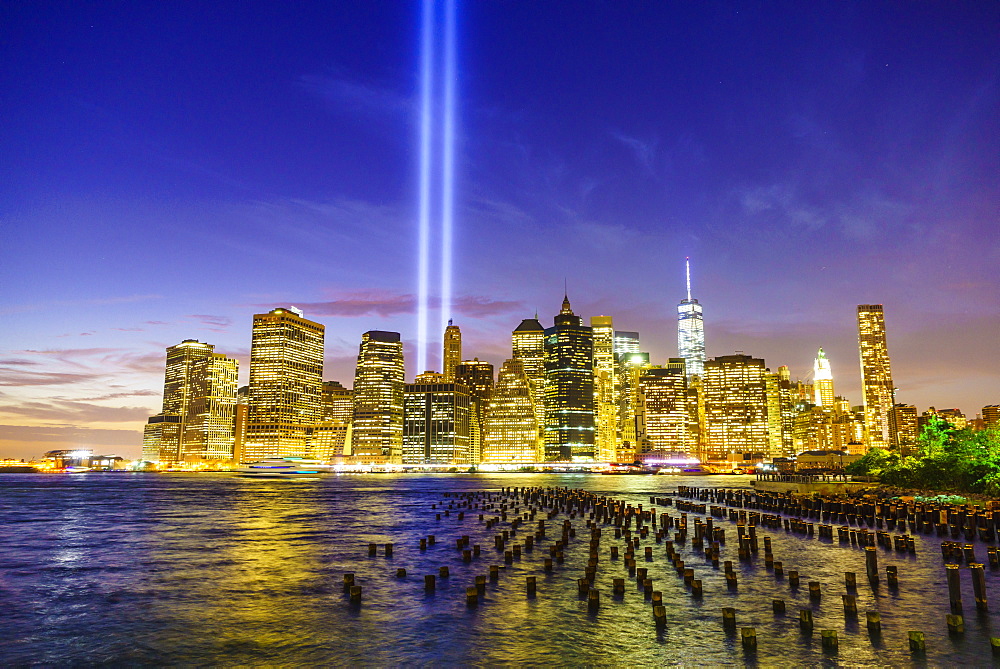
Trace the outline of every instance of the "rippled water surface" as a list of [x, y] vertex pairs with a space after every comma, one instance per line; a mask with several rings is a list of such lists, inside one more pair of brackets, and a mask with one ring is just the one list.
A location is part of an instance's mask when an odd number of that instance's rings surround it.
[[[862, 549], [759, 527], [758, 535], [772, 537], [775, 559], [800, 572], [803, 587], [796, 591], [764, 569], [762, 551], [751, 564], [736, 561], [735, 524], [717, 520], [731, 538], [721, 560], [733, 560], [739, 573], [738, 591], [728, 592], [722, 572], [684, 546], [680, 552], [704, 584], [704, 599], [693, 600], [652, 536], [637, 548], [638, 566], [646, 566], [667, 607], [667, 628], [657, 632], [649, 605], [621, 562], [608, 560], [610, 545], [625, 546], [604, 529], [596, 587], [602, 591], [601, 609], [592, 613], [576, 591], [588, 557], [586, 519], [572, 520], [579, 533], [566, 552], [566, 562], [547, 575], [541, 566], [564, 515], [549, 521], [549, 536], [505, 569], [477, 608], [466, 607], [465, 590], [493, 564], [505, 565], [492, 540], [507, 524], [487, 530], [474, 512], [434, 519], [445, 492], [498, 490], [502, 486], [576, 487], [649, 508], [649, 497], [676, 490], [677, 484], [749, 487], [750, 477], [695, 478], [574, 475], [389, 475], [343, 476], [312, 480], [254, 480], [225, 475], [86, 474], [82, 475], [0, 475], [0, 664], [481, 664], [754, 664], [783, 666], [853, 664], [991, 665], [989, 638], [1000, 634], [993, 617], [976, 613], [968, 570], [964, 569], [965, 635], [949, 637], [944, 618], [950, 612], [938, 537], [918, 537], [916, 556], [879, 549], [880, 566], [899, 565], [899, 591], [867, 584]], [[735, 607], [739, 626], [757, 628], [759, 650], [748, 656], [721, 625], [721, 608]], [[859, 620], [845, 619], [841, 601], [844, 571], [857, 571]], [[465, 534], [482, 546], [482, 556], [465, 565], [454, 541]], [[344, 572], [353, 572], [364, 591], [361, 605], [351, 606], [342, 588]], [[927, 656], [914, 659], [907, 646], [907, 630], [926, 632]], [[881, 611], [883, 635], [872, 640], [865, 629], [865, 610]], [[452, 572], [431, 595], [424, 592], [423, 575], [437, 573], [441, 565]], [[822, 652], [821, 629], [837, 629], [841, 643], [836, 654]], [[812, 608], [816, 632], [804, 636], [799, 629], [797, 611]], [[824, 595], [818, 604], [808, 599], [807, 581], [821, 581]], [[611, 598], [612, 578], [626, 577], [626, 597]], [[537, 597], [525, 597], [525, 576], [538, 576]], [[770, 603], [775, 598], [787, 600], [787, 616], [774, 616]], [[420, 552], [419, 538], [434, 533], [437, 544]], [[988, 593], [996, 593], [997, 572], [987, 570]], [[654, 546], [654, 561], [642, 560], [642, 547]], [[381, 544], [393, 542], [395, 555], [387, 559]], [[379, 543], [378, 557], [368, 557], [369, 542]], [[985, 562], [985, 545], [976, 544], [978, 560]], [[518, 536], [534, 530], [527, 522]], [[658, 507], [677, 517], [676, 508]]]

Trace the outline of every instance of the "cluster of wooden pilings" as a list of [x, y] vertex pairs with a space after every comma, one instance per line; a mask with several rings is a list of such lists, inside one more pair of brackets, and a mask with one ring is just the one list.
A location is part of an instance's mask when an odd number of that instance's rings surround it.
[[[593, 614], [602, 607], [602, 592], [597, 586], [599, 570], [621, 570], [622, 576], [612, 575], [611, 602], [626, 598], [626, 583], [631, 580], [649, 606], [653, 625], [660, 631], [667, 626], [663, 587], [682, 587], [692, 600], [703, 600], [707, 593], [693, 566], [699, 560], [722, 572], [728, 593], [738, 592], [740, 576], [735, 564], [757, 561], [762, 544], [765, 570], [778, 582], [785, 582], [794, 594], [802, 586], [799, 571], [774, 558], [771, 537], [759, 535], [758, 528], [775, 529], [810, 537], [825, 539], [865, 551], [865, 576], [873, 590], [879, 585], [878, 547], [899, 552], [915, 553], [914, 538], [906, 534], [893, 536], [880, 528], [906, 530], [908, 522], [919, 528], [925, 512], [902, 505], [803, 500], [775, 494], [723, 489], [680, 487], [676, 496], [652, 496], [649, 508], [580, 490], [565, 488], [508, 488], [493, 491], [446, 493], [430, 510], [436, 521], [453, 518], [463, 523], [467, 514], [478, 519], [479, 535], [492, 536], [493, 552], [504, 564], [493, 564], [464, 589], [466, 606], [477, 607], [486, 603], [487, 582], [495, 584], [515, 562], [523, 567], [537, 551], [541, 556], [539, 573], [525, 576], [524, 593], [529, 599], [537, 596], [540, 576], [564, 569], [566, 554], [578, 534], [574, 521], [586, 523], [588, 555], [583, 572], [572, 579], [578, 597]], [[975, 556], [968, 546], [946, 541], [942, 546], [943, 557], [969, 561], [978, 611], [988, 611], [983, 565], [971, 561]], [[949, 634], [964, 634], [958, 564], [948, 563], [948, 580], [952, 612], [946, 618]], [[857, 573], [845, 571], [841, 597], [845, 621], [857, 620]], [[655, 583], [648, 568], [638, 564], [657, 562], [656, 544], [676, 573], [678, 586]], [[460, 534], [453, 539], [456, 552], [466, 564], [477, 562], [486, 551], [467, 534]], [[981, 526], [985, 517], [968, 513], [947, 523], [948, 515], [940, 515], [946, 528], [973, 526], [983, 537], [992, 536], [993, 524]], [[361, 605], [362, 590], [353, 573], [344, 574], [344, 589], [353, 605]], [[728, 530], [718, 524], [727, 521], [736, 523], [734, 560], [723, 560]], [[740, 627], [741, 646], [752, 655], [757, 649], [757, 628]], [[424, 574], [424, 592], [435, 592], [438, 580], [450, 578], [449, 566], [440, 566], [437, 574]], [[865, 611], [866, 630], [873, 639], [882, 635], [879, 611]], [[824, 652], [836, 653], [839, 643], [837, 629], [820, 630]], [[735, 636], [737, 628], [736, 608], [722, 607], [722, 628]], [[813, 609], [798, 610], [800, 632], [812, 636], [814, 629]], [[909, 648], [916, 654], [926, 650], [923, 632], [908, 632]], [[821, 582], [807, 580], [809, 599], [814, 605], [824, 596]], [[886, 585], [893, 590], [900, 586], [897, 566], [885, 566]], [[435, 546], [436, 535], [426, 535], [414, 548], [424, 553]], [[786, 600], [772, 599], [773, 616], [786, 616]], [[382, 556], [392, 558], [395, 545], [383, 544]], [[378, 544], [368, 544], [368, 556], [378, 557]], [[1000, 639], [991, 639], [992, 652], [1000, 654]], [[657, 506], [676, 508], [678, 516], [657, 510]], [[396, 578], [407, 578], [406, 569], [398, 568]], [[846, 523], [840, 527], [808, 520]], [[991, 566], [996, 558], [996, 549], [990, 549]]]
[[[760, 523], [767, 527], [789, 531], [813, 536], [817, 526], [803, 518], [833, 521], [873, 527], [906, 530], [942, 536], [963, 537], [969, 540], [993, 541], [1000, 533], [1000, 513], [969, 505], [859, 500], [841, 497], [807, 496], [737, 489], [688, 487], [680, 485], [675, 503], [678, 509], [690, 509], [743, 523]], [[963, 560], [968, 563], [977, 609], [981, 613], [988, 612], [984, 565], [976, 561], [974, 544], [946, 541], [940, 544], [945, 565], [951, 611], [945, 618], [950, 635], [964, 634], [960, 565]], [[838, 543], [864, 547], [867, 577], [874, 586], [878, 579], [876, 544], [888, 550], [916, 553], [915, 540], [908, 534], [892, 536], [884, 530], [871, 531], [863, 526], [855, 529], [846, 524], [836, 528]], [[924, 632], [909, 631], [910, 650], [922, 653], [925, 649]], [[991, 545], [986, 551], [991, 568], [1000, 569], [1000, 549]], [[886, 566], [886, 575], [889, 588], [898, 588], [898, 569], [894, 566]], [[880, 630], [880, 615], [875, 611], [866, 612], [869, 631]], [[843, 596], [845, 615], [857, 612], [855, 597], [847, 593]], [[828, 524], [818, 524], [819, 537], [833, 540], [835, 527]], [[844, 581], [849, 590], [856, 588], [856, 575], [847, 571]], [[800, 624], [811, 628], [811, 613], [803, 609]], [[991, 638], [991, 647], [994, 654], [1000, 654], [1000, 638]], [[722, 506], [691, 503], [691, 499], [718, 503]], [[776, 512], [763, 514], [745, 509], [762, 509]], [[784, 604], [775, 599], [775, 609], [784, 610]]]

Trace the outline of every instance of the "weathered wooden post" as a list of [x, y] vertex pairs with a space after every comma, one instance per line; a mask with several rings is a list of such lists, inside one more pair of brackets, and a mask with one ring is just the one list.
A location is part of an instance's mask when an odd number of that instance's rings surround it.
[[962, 613], [962, 601], [959, 565], [955, 564], [946, 564], [946, 574], [949, 592], [949, 597], [951, 608], [954, 613]]

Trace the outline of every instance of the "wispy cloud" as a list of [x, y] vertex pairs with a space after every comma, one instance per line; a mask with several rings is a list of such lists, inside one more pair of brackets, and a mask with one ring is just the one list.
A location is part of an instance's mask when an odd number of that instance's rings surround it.
[[215, 332], [224, 332], [232, 323], [232, 319], [225, 316], [198, 314], [187, 316], [203, 325], [208, 326], [208, 329]]
[[19, 386], [44, 386], [73, 384], [94, 381], [101, 378], [104, 374], [90, 373], [53, 372], [20, 370], [10, 367], [0, 367], [0, 386], [14, 387]]
[[300, 87], [325, 101], [333, 110], [367, 116], [372, 114], [389, 115], [400, 115], [409, 114], [413, 107], [413, 100], [386, 86], [370, 82], [362, 82], [338, 76], [304, 75], [297, 80]]
[[0, 441], [35, 442], [67, 442], [77, 444], [81, 446], [134, 446], [141, 438], [141, 433], [135, 430], [115, 429], [93, 429], [81, 427], [65, 426], [40, 426], [0, 425]]
[[89, 306], [98, 306], [139, 302], [160, 299], [162, 295], [152, 294], [142, 295], [122, 296], [84, 300], [52, 301], [26, 305], [16, 305], [0, 309], [0, 315], [6, 315], [57, 308]]
[[146, 407], [111, 407], [82, 401], [66, 400], [53, 400], [48, 402], [38, 401], [27, 401], [0, 404], [0, 414], [18, 416], [35, 420], [48, 421], [64, 424], [118, 422], [131, 422], [143, 420], [150, 415], [150, 409]]
[[658, 138], [644, 139], [628, 135], [622, 132], [616, 130], [611, 132], [612, 137], [624, 145], [632, 154], [635, 159], [647, 172], [652, 173], [656, 159], [659, 142]]

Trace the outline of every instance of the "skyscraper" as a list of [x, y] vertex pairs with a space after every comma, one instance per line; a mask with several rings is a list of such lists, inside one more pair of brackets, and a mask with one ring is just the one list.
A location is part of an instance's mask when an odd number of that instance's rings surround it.
[[234, 419], [237, 391], [238, 361], [214, 352], [214, 345], [186, 339], [182, 343], [166, 348], [166, 359], [163, 404], [163, 412], [149, 419], [144, 434], [144, 459], [167, 463], [180, 461], [229, 460], [233, 458], [234, 436]]
[[593, 335], [591, 327], [582, 325], [582, 319], [573, 313], [568, 297], [564, 297], [560, 313], [554, 318], [554, 326], [545, 330], [544, 362], [545, 366], [545, 444], [547, 460], [571, 461], [592, 461], [594, 457], [595, 427], [593, 359]]
[[474, 464], [480, 463], [483, 440], [483, 430], [485, 414], [488, 408], [489, 399], [494, 386], [494, 368], [491, 363], [474, 358], [460, 363], [455, 368], [454, 380], [466, 386], [470, 395], [469, 440], [469, 463]]
[[706, 362], [703, 380], [705, 400], [706, 440], [707, 454], [710, 459], [725, 459], [730, 452], [749, 453], [766, 453], [768, 449], [768, 412], [764, 360], [745, 355], [719, 356]]
[[309, 453], [310, 457], [328, 461], [337, 457], [344, 456], [349, 444], [351, 423], [353, 412], [353, 392], [337, 381], [327, 381], [322, 383], [321, 398], [321, 419], [310, 432]]
[[503, 363], [489, 401], [489, 409], [485, 412], [482, 457], [481, 461], [485, 463], [502, 464], [533, 463], [538, 461], [538, 430], [530, 382], [524, 371], [523, 361], [516, 359], [509, 359]]
[[462, 340], [460, 328], [454, 325], [452, 320], [449, 318], [448, 325], [445, 329], [443, 340], [443, 344], [442, 371], [446, 380], [451, 381], [455, 381], [455, 369], [461, 361], [462, 353]]
[[642, 453], [657, 451], [663, 453], [689, 453], [691, 442], [688, 431], [689, 421], [685, 367], [681, 365], [667, 368], [654, 368], [644, 371], [638, 380], [639, 388], [639, 405], [637, 413], [638, 439]]
[[401, 462], [404, 406], [404, 365], [403, 346], [398, 332], [370, 331], [363, 334], [358, 356], [354, 386], [351, 450], [354, 460], [360, 463], [372, 464]]
[[246, 462], [270, 456], [306, 456], [308, 448], [308, 430], [319, 421], [322, 412], [321, 397], [325, 326], [304, 318], [302, 312], [293, 308], [275, 308], [268, 313], [254, 315], [253, 322], [249, 383], [247, 432], [243, 458]]
[[777, 373], [772, 373], [768, 370], [765, 377], [768, 412], [768, 457], [786, 457], [795, 455], [793, 439], [793, 432], [795, 412], [788, 366], [780, 366]]
[[596, 456], [598, 460], [608, 462], [614, 461], [617, 439], [617, 405], [615, 399], [615, 380], [616, 360], [614, 352], [615, 333], [611, 316], [596, 316], [591, 318], [591, 327], [593, 334], [593, 365], [595, 396], [596, 426]]
[[524, 319], [512, 333], [512, 358], [518, 360], [522, 363], [524, 373], [530, 384], [530, 390], [535, 413], [538, 436], [536, 461], [544, 461], [545, 389], [545, 367], [544, 360], [545, 332], [538, 320], [536, 314], [535, 318]]
[[890, 362], [887, 350], [883, 305], [858, 305], [859, 346], [863, 394], [865, 411], [866, 448], [885, 448], [896, 445], [895, 430], [892, 422], [894, 399], [894, 389], [891, 376]]
[[470, 464], [469, 441], [470, 396], [467, 387], [460, 383], [448, 382], [406, 384], [404, 392], [404, 411], [402, 453], [402, 462], [406, 464], [448, 464], [459, 465]]
[[833, 408], [835, 394], [831, 366], [822, 348], [820, 348], [814, 362], [813, 386], [815, 399], [814, 404], [818, 406], [829, 407]]
[[640, 402], [639, 395], [639, 379], [645, 371], [651, 368], [648, 352], [624, 353], [618, 356], [616, 378], [616, 395], [618, 402], [617, 427], [618, 442], [616, 446], [615, 462], [633, 462], [640, 451], [638, 444], [637, 417]]
[[896, 403], [893, 408], [893, 423], [896, 427], [897, 443], [902, 455], [914, 455], [917, 450], [917, 442], [919, 434], [918, 425], [918, 413], [915, 405]]
[[632, 331], [614, 331], [614, 337], [613, 352], [616, 357], [624, 353], [640, 353], [640, 346], [639, 333]]
[[703, 374], [706, 357], [705, 352], [705, 345], [704, 324], [702, 307], [697, 300], [691, 297], [690, 264], [686, 258], [687, 298], [680, 302], [677, 309], [678, 317], [678, 355], [686, 360], [688, 376], [699, 376]]

